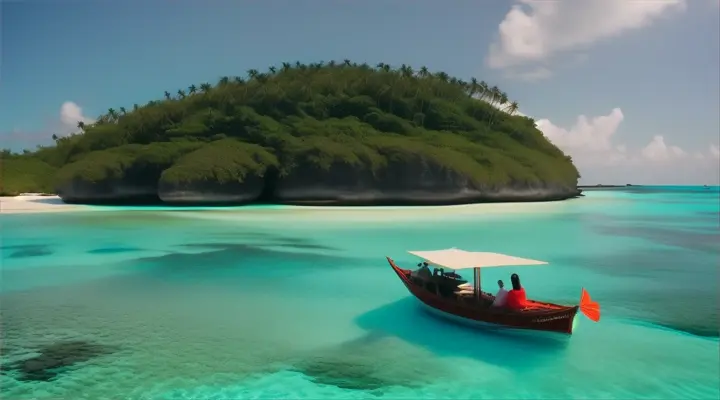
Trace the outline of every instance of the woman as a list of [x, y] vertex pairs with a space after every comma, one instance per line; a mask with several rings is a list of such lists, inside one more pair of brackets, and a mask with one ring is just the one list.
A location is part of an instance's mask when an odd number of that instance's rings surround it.
[[506, 306], [509, 308], [519, 310], [527, 307], [527, 301], [525, 289], [521, 285], [519, 277], [517, 274], [512, 274], [511, 277], [512, 289], [507, 293], [506, 302]]

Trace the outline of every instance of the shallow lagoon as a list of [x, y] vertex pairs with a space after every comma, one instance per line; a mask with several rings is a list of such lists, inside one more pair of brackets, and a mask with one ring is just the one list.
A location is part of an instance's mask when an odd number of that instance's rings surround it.
[[[95, 208], [90, 211], [0, 216], [3, 231], [0, 307], [3, 324], [3, 370], [0, 385], [6, 398], [89, 398], [120, 397], [170, 399], [213, 398], [648, 398], [719, 398], [717, 283], [720, 252], [720, 200], [717, 188], [632, 188], [625, 190], [589, 191], [586, 198], [559, 203], [420, 209], [387, 208], [379, 210], [268, 208], [169, 211]], [[485, 283], [519, 272], [532, 297], [565, 303], [577, 302], [582, 285], [603, 305], [603, 320], [597, 325], [581, 317], [577, 333], [568, 340], [532, 340], [500, 332], [472, 330], [447, 323], [423, 312], [389, 270], [383, 256], [392, 256], [402, 265], [415, 265], [405, 250], [454, 247], [494, 251], [550, 261], [550, 266], [485, 271]], [[56, 367], [30, 373], [13, 362], [33, 359]]]

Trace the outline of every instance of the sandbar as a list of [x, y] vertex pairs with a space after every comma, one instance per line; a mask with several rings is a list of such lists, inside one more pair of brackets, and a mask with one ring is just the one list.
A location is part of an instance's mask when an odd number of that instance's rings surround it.
[[72, 205], [64, 203], [58, 196], [52, 196], [33, 193], [26, 193], [16, 196], [4, 196], [0, 197], [0, 213], [5, 214], [32, 213], [67, 211], [76, 211], [85, 207], [80, 205]]
[[440, 206], [384, 207], [305, 206], [281, 206], [277, 208], [266, 208], [250, 206], [240, 208], [184, 211], [173, 214], [179, 217], [222, 221], [263, 222], [279, 221], [292, 222], [350, 222], [354, 224], [371, 223], [375, 224], [385, 222], [390, 223], [402, 221], [440, 221], [448, 219], [459, 219], [482, 215], [487, 216], [498, 216], [559, 213], [567, 210], [569, 206], [569, 201], [552, 202], [494, 203], [483, 203], [462, 205]]

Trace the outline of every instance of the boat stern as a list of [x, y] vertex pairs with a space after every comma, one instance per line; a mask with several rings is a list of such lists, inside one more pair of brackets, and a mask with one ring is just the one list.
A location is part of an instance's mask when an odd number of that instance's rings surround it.
[[547, 331], [559, 333], [572, 334], [576, 325], [576, 318], [579, 307], [575, 306], [561, 311], [558, 311], [548, 315], [540, 315], [528, 319], [525, 326], [520, 327], [523, 328], [541, 331]]

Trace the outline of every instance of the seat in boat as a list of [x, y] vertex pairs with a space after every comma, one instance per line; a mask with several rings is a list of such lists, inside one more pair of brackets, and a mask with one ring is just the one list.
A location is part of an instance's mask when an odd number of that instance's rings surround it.
[[463, 290], [472, 290], [473, 288], [473, 284], [469, 283], [464, 283], [459, 285], [458, 284], [458, 289], [459, 288]]

